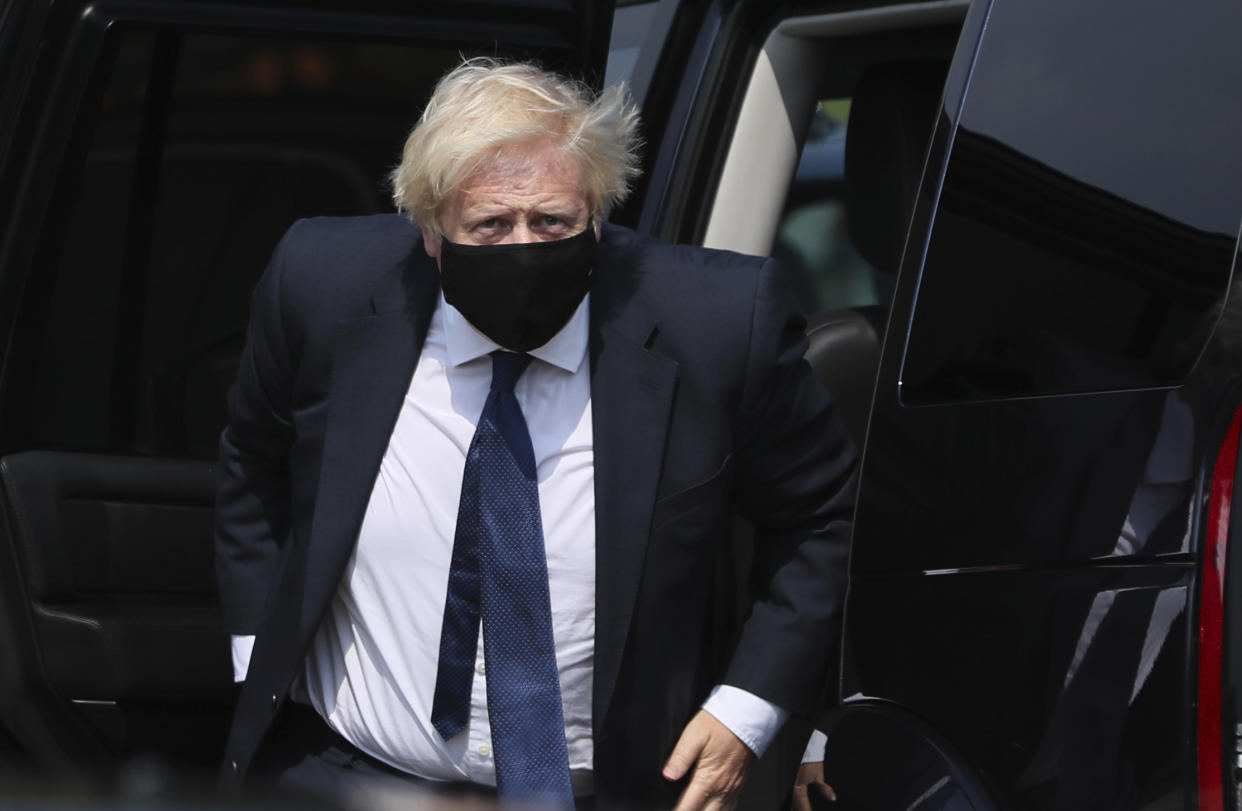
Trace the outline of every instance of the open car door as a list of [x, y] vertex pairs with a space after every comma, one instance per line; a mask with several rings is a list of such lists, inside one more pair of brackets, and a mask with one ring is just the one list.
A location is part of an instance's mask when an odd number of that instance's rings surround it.
[[234, 697], [228, 643], [216, 601], [212, 550], [213, 458], [245, 329], [249, 294], [282, 232], [300, 216], [369, 214], [391, 209], [385, 178], [436, 79], [467, 53], [529, 58], [597, 84], [602, 79], [612, 15], [611, 2], [572, 0], [413, 4], [375, 0], [234, 3], [55, 0], [8, 0], [0, 9], [0, 261], [0, 773], [113, 771], [122, 763], [145, 753], [174, 768], [215, 769]]

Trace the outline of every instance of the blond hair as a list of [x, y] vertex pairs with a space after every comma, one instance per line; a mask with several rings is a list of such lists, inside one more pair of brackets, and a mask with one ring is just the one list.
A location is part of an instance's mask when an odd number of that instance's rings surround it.
[[623, 86], [613, 86], [596, 95], [589, 87], [527, 63], [508, 63], [489, 58], [473, 58], [466, 60], [439, 81], [419, 121], [406, 140], [400, 165], [391, 174], [394, 201], [414, 222], [441, 233], [440, 210], [485, 160], [507, 145], [550, 138], [559, 142], [565, 154], [577, 160], [591, 213], [602, 214], [625, 198], [638, 174], [638, 114]]

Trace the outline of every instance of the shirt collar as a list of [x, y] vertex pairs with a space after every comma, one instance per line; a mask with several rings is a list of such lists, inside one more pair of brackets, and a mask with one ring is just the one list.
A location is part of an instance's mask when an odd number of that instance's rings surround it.
[[[587, 352], [589, 332], [589, 292], [583, 299], [567, 323], [546, 344], [528, 351], [531, 356], [571, 373], [576, 372], [584, 360]], [[450, 364], [456, 367], [503, 348], [473, 327], [457, 309], [446, 302], [441, 292], [439, 304], [444, 315], [446, 347]]]

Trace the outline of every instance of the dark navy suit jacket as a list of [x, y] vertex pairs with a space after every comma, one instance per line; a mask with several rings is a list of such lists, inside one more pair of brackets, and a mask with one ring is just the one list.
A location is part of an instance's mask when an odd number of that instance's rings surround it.
[[[804, 360], [803, 321], [771, 260], [655, 243], [622, 229], [605, 227], [591, 293], [589, 350], [595, 453], [597, 594], [593, 712], [597, 802], [601, 808], [669, 806], [671, 796], [660, 775], [661, 763], [713, 683], [732, 683], [795, 713], [812, 711], [837, 639], [846, 581], [856, 453]], [[230, 401], [230, 422], [222, 437], [217, 519], [217, 571], [228, 629], [258, 637], [227, 746], [225, 772], [243, 776], [287, 695], [353, 549], [370, 494], [438, 298], [438, 271], [423, 249], [418, 229], [397, 215], [300, 221], [286, 234], [254, 293], [248, 339]], [[729, 541], [735, 511], [755, 522], [752, 610], [725, 651], [709, 630], [713, 564]]]

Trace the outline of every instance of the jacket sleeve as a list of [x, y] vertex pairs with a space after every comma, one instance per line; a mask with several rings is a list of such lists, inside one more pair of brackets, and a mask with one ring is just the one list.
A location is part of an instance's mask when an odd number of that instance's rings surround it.
[[294, 438], [290, 404], [295, 361], [281, 298], [286, 259], [297, 224], [282, 239], [253, 293], [246, 343], [240, 359], [237, 378], [228, 396], [229, 420], [220, 440], [215, 527], [215, 546], [217, 582], [227, 630], [234, 635], [255, 634], [269, 587], [274, 579], [279, 551], [290, 525], [290, 500], [289, 451]]
[[805, 324], [775, 263], [769, 259], [759, 272], [735, 443], [738, 462], [736, 496], [739, 512], [755, 525], [752, 583], [754, 602], [723, 681], [765, 698], [791, 712], [803, 714], [813, 711], [823, 692], [826, 667], [839, 648], [856, 486], [857, 450], [803, 356], [807, 347]]

